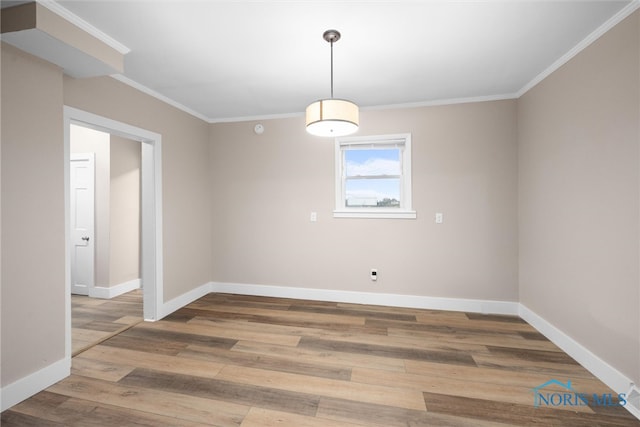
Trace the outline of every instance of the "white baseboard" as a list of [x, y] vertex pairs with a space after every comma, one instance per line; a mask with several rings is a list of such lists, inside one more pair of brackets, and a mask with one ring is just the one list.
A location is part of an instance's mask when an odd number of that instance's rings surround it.
[[634, 383], [628, 390], [626, 394], [627, 404], [625, 408], [637, 418], [640, 419], [640, 389]]
[[70, 375], [71, 364], [69, 359], [64, 358], [46, 367], [0, 389], [1, 412], [13, 406], [43, 390]]
[[412, 308], [470, 312], [488, 314], [497, 314], [518, 315], [518, 302], [513, 302], [433, 297], [409, 295], [349, 291], [286, 287], [266, 285], [258, 285], [211, 282], [211, 292], [291, 298], [311, 300], [365, 304]]
[[109, 287], [96, 286], [89, 289], [89, 296], [95, 298], [110, 299], [134, 290], [141, 288], [141, 279], [137, 279], [131, 280], [120, 284]]
[[[541, 333], [584, 367], [609, 387], [617, 393], [628, 393], [633, 389], [633, 381], [603, 360], [562, 331], [521, 303], [519, 313], [520, 317], [526, 321]], [[640, 407], [634, 407], [635, 401], [628, 404], [624, 407], [635, 416], [640, 419]]]
[[200, 286], [165, 303], [159, 308], [158, 319], [161, 319], [196, 300], [212, 292], [211, 282], [209, 282]]

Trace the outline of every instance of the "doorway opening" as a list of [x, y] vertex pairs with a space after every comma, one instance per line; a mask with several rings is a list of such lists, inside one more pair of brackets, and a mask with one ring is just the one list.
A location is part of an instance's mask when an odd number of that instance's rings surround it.
[[70, 146], [70, 194], [71, 246], [70, 250], [72, 306], [72, 357], [141, 322], [143, 318], [143, 310], [140, 268], [140, 196], [141, 142], [71, 123]]
[[140, 193], [140, 274], [143, 298], [143, 316], [145, 320], [153, 321], [160, 318], [163, 299], [162, 274], [162, 204], [161, 135], [120, 122], [70, 107], [64, 106], [64, 117], [65, 147], [64, 151], [65, 171], [65, 201], [66, 265], [65, 314], [66, 318], [65, 355], [70, 359], [72, 354], [71, 343], [71, 249], [73, 244], [71, 240], [70, 164], [70, 137], [72, 124], [104, 132], [127, 139], [141, 142]]

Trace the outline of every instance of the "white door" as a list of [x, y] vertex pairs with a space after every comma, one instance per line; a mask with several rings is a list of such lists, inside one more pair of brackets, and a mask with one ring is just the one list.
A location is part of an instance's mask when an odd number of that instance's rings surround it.
[[95, 185], [95, 166], [94, 153], [72, 154], [70, 156], [70, 209], [71, 251], [70, 257], [71, 265], [71, 292], [75, 294], [88, 295], [90, 290], [94, 285], [94, 262], [95, 258], [94, 229], [95, 215], [94, 211]]

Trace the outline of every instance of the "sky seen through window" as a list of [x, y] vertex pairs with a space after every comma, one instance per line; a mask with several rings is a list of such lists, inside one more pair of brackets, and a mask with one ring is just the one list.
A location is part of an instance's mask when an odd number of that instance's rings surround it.
[[346, 194], [346, 206], [378, 206], [386, 199], [400, 201], [400, 178], [402, 169], [400, 162], [401, 150], [397, 148], [386, 148], [384, 149], [355, 149], [345, 150]]

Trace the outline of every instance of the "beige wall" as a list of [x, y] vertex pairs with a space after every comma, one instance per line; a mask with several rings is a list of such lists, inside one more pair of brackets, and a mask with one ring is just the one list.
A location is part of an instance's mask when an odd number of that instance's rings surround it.
[[106, 287], [110, 286], [110, 164], [111, 160], [110, 135], [107, 133], [72, 124], [70, 135], [70, 153], [94, 153], [95, 159], [95, 247], [95, 286]]
[[110, 285], [114, 286], [140, 278], [140, 181], [141, 159], [141, 142], [115, 136], [111, 136], [111, 163], [110, 231]]
[[522, 303], [636, 382], [640, 381], [639, 256], [639, 77], [639, 16], [636, 12], [522, 97], [518, 103], [519, 171], [520, 296]]
[[65, 302], [65, 259], [63, 118], [62, 114], [63, 84], [62, 72], [58, 68], [3, 44], [1, 61], [2, 109], [1, 127], [2, 161], [1, 169], [2, 225], [2, 258], [1, 262], [2, 284], [1, 318], [2, 360], [1, 382], [3, 387], [35, 371], [64, 358]]
[[211, 275], [212, 241], [206, 237], [211, 235], [208, 147], [208, 124], [194, 117], [108, 77], [85, 79], [75, 79], [64, 76], [64, 104], [70, 106], [148, 130], [162, 135], [163, 218], [164, 260], [164, 300], [168, 301], [210, 281]]
[[[517, 192], [516, 101], [501, 101], [423, 108], [362, 112], [360, 135], [412, 132], [413, 204], [419, 218], [413, 220], [333, 218], [334, 200], [334, 140], [314, 137], [305, 133], [303, 117], [263, 121], [265, 132], [259, 136], [253, 132], [254, 122], [211, 125], [211, 189], [214, 253], [212, 260], [214, 281], [398, 294], [511, 301], [518, 301], [517, 272]], [[369, 280], [370, 268], [378, 268], [379, 280], [374, 283]], [[434, 224], [434, 212], [444, 212], [444, 224]], [[318, 212], [318, 221], [313, 223], [308, 220], [312, 211]]]

